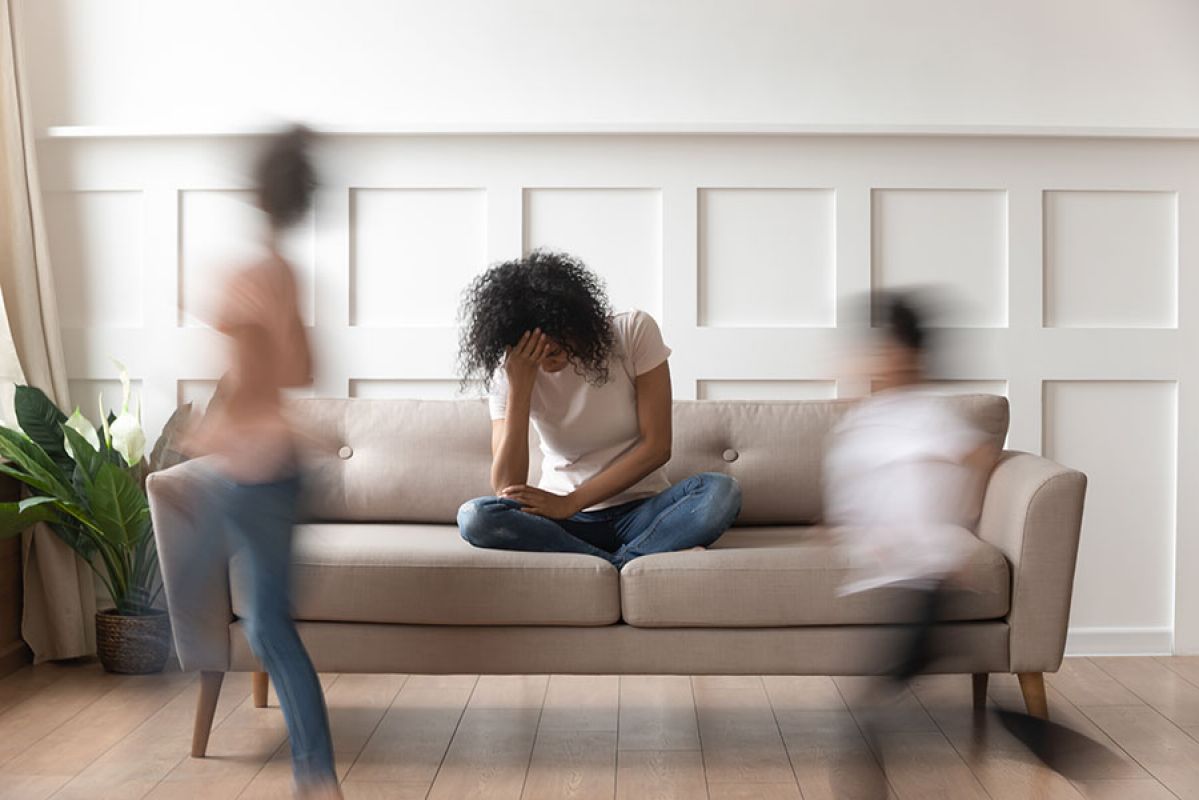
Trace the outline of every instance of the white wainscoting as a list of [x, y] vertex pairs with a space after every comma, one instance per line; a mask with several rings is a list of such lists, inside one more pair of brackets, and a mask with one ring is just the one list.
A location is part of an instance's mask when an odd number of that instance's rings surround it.
[[[954, 345], [946, 391], [1002, 391], [1012, 400], [1011, 447], [1045, 454], [1087, 471], [1091, 478], [1069, 643], [1073, 652], [1199, 651], [1199, 495], [1191, 489], [1199, 471], [1199, 210], [1199, 141], [1191, 139], [889, 135], [329, 135], [322, 146], [324, 182], [313, 215], [287, 244], [308, 286], [304, 297], [318, 361], [317, 396], [449, 397], [455, 394], [456, 308], [462, 287], [484, 265], [543, 245], [576, 252], [605, 277], [617, 305], [655, 312], [671, 347], [676, 396], [686, 398], [853, 396], [864, 388], [838, 375], [843, 331], [865, 324], [859, 300], [870, 287], [946, 284], [957, 296], [945, 335]], [[246, 163], [257, 142], [252, 136], [82, 137], [43, 140], [42, 165], [72, 391], [86, 411], [118, 389], [110, 356], [127, 362], [143, 398], [147, 427], [156, 432], [178, 402], [207, 398], [219, 368], [219, 337], [202, 325], [202, 306], [224, 263], [251, 254], [255, 215], [247, 203]]]

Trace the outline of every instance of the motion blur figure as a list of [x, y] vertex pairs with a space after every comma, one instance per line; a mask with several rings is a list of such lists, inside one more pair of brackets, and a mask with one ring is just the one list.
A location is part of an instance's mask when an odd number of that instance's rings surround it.
[[250, 570], [250, 606], [245, 620], [249, 643], [276, 687], [289, 734], [297, 796], [309, 798], [340, 798], [335, 772], [328, 717], [319, 680], [290, 615], [290, 552], [300, 488], [296, 441], [283, 409], [282, 389], [312, 383], [311, 353], [298, 310], [296, 282], [292, 267], [278, 250], [279, 235], [307, 213], [315, 185], [314, 171], [308, 157], [309, 131], [298, 126], [271, 139], [256, 168], [257, 202], [270, 224], [265, 256], [231, 273], [223, 289], [211, 323], [230, 340], [230, 360], [206, 414], [188, 438], [186, 447], [190, 455], [207, 455], [213, 467], [210, 515], [231, 549], [242, 551]]
[[998, 455], [985, 433], [951, 410], [945, 399], [926, 390], [926, 366], [930, 357], [930, 336], [916, 294], [878, 294], [873, 301], [877, 321], [858, 368], [871, 383], [871, 395], [847, 413], [837, 427], [826, 457], [826, 516], [843, 541], [851, 560], [853, 575], [840, 590], [845, 595], [885, 586], [908, 590], [914, 623], [900, 652], [895, 655], [889, 673], [903, 680], [925, 668], [931, 656], [930, 635], [946, 590], [962, 562], [960, 528], [971, 528], [979, 515], [985, 480]]

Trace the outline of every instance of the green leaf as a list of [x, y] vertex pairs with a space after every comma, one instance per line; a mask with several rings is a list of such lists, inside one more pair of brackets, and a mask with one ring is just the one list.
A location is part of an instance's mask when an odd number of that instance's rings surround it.
[[66, 451], [61, 433], [61, 425], [67, 420], [67, 416], [55, 406], [42, 390], [30, 386], [20, 385], [15, 388], [14, 405], [18, 423], [25, 434], [43, 450], [65, 474], [72, 469], [72, 460]]
[[149, 516], [148, 504], [144, 494], [127, 470], [105, 461], [92, 479], [89, 500], [96, 527], [106, 541], [118, 548], [126, 548], [137, 543]]
[[[63, 471], [41, 447], [22, 433], [0, 426], [0, 457], [12, 462], [0, 469], [41, 492], [65, 499], [73, 496]], [[73, 470], [74, 462], [70, 462]]]
[[[59, 518], [53, 506], [54, 499], [47, 497], [39, 497], [19, 502], [6, 502], [0, 503], [0, 539], [18, 535], [33, 525], [40, 522], [53, 522]], [[41, 501], [26, 506], [29, 500]]]
[[[75, 429], [64, 424], [63, 432], [71, 450], [75, 455], [75, 472], [82, 472], [87, 479], [87, 484], [97, 474], [105, 459], [85, 437]], [[75, 483], [78, 489], [78, 482]]]

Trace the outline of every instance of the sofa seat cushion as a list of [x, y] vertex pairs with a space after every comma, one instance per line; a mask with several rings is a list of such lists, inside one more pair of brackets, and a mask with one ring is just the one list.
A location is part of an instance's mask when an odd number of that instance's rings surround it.
[[[551, 625], [596, 626], [617, 623], [620, 617], [618, 573], [610, 563], [588, 555], [557, 553], [549, 554], [477, 549], [461, 539], [456, 525], [329, 523], [297, 526], [293, 550], [293, 614], [297, 620], [445, 625]], [[234, 615], [245, 616], [248, 581], [244, 553], [233, 556], [230, 577]]]
[[[850, 572], [849, 561], [828, 530], [818, 527], [731, 528], [707, 551], [688, 551], [645, 556], [628, 563], [621, 572], [622, 613], [626, 623], [643, 627], [770, 627], [820, 625], [887, 624], [908, 621], [913, 613], [909, 592], [894, 588], [881, 588], [841, 597], [837, 591]], [[967, 564], [959, 582], [964, 591], [953, 592], [942, 612], [943, 619], [957, 621], [1000, 619], [1009, 611], [1009, 565], [1000, 551], [964, 529], [960, 533]]]

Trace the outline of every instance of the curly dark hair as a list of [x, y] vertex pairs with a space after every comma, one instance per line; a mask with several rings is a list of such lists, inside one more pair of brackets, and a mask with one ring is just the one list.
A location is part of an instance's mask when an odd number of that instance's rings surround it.
[[609, 360], [615, 341], [611, 323], [612, 310], [602, 280], [575, 257], [559, 252], [536, 250], [525, 257], [494, 265], [473, 280], [464, 292], [459, 316], [461, 324], [459, 362], [463, 385], [477, 379], [490, 389], [493, 375], [503, 362], [506, 349], [516, 344], [524, 332], [538, 328], [563, 348], [576, 372], [597, 386], [605, 383], [609, 376]]
[[281, 230], [300, 220], [310, 208], [316, 183], [315, 171], [308, 154], [313, 136], [310, 129], [301, 125], [295, 125], [271, 138], [260, 155], [254, 169], [254, 177], [259, 207], [267, 214], [274, 229]]

